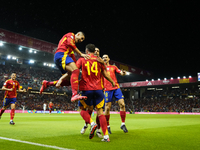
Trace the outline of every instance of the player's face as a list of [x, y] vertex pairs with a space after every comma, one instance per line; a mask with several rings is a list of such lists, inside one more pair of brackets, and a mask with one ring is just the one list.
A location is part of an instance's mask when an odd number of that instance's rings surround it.
[[99, 56], [100, 52], [101, 51], [97, 48], [95, 48], [95, 53], [94, 54], [95, 56]]
[[85, 40], [85, 36], [81, 33], [77, 33], [79, 34], [76, 34], [75, 38], [75, 42], [78, 43], [80, 43], [84, 41]]
[[14, 80], [16, 79], [16, 74], [14, 73], [11, 74], [11, 79]]
[[102, 59], [103, 59], [105, 63], [109, 62], [110, 59], [109, 59], [108, 55], [103, 55]]

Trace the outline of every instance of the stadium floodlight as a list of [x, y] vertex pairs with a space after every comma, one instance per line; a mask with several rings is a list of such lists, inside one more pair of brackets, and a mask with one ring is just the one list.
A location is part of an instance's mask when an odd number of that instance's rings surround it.
[[11, 56], [9, 55], [8, 54], [7, 59], [11, 59]]
[[38, 51], [34, 51], [35, 55], [37, 52]]
[[44, 63], [42, 64], [45, 66], [48, 64]]
[[53, 65], [49, 64], [49, 68], [50, 67]]
[[192, 76], [189, 76], [189, 78], [192, 78]]
[[164, 80], [167, 80], [167, 78], [164, 78]]
[[187, 76], [183, 76], [184, 80], [186, 77]]
[[13, 56], [12, 59], [15, 60], [16, 60], [16, 57]]
[[158, 78], [158, 81], [160, 81], [160, 78]]
[[29, 63], [32, 64], [34, 63], [34, 60], [29, 60]]
[[52, 67], [55, 67], [54, 63], [53, 65], [52, 63]]
[[154, 79], [151, 80], [154, 81]]
[[19, 47], [19, 50], [22, 50], [22, 47]]
[[180, 79], [180, 77], [176, 77], [179, 79]]
[[171, 80], [173, 80], [173, 77], [171, 77]]
[[31, 54], [33, 52], [31, 48], [29, 51]]
[[148, 80], [145, 81], [148, 82]]
[[0, 42], [0, 46], [3, 46], [3, 42]]

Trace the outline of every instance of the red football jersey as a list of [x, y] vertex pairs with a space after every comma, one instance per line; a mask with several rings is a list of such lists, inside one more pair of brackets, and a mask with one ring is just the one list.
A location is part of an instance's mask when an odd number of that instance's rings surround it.
[[49, 103], [49, 108], [52, 108], [53, 107], [53, 103]]
[[63, 36], [59, 42], [58, 47], [55, 53], [60, 52], [65, 52], [67, 54], [71, 54], [72, 51], [77, 48], [75, 44], [75, 37], [74, 33], [70, 33], [72, 32], [68, 33]]
[[108, 80], [104, 78], [104, 87], [105, 91], [109, 91], [112, 90], [120, 88], [119, 87], [119, 85], [117, 81], [116, 74], [114, 73], [119, 73], [122, 71], [119, 69], [114, 65], [108, 65], [110, 66], [106, 66], [107, 70], [107, 72], [113, 80], [115, 83], [115, 87], [112, 87], [112, 85]]
[[18, 90], [20, 86], [19, 82], [15, 80], [14, 81], [10, 79], [6, 81], [3, 86], [4, 86], [9, 89], [13, 88], [13, 91], [5, 91], [4, 99], [5, 98], [16, 98], [17, 96], [17, 91], [15, 90]]
[[82, 69], [82, 74], [81, 79], [79, 83], [79, 89], [80, 91], [91, 90], [102, 90], [103, 88], [102, 80], [101, 71], [104, 71], [105, 69], [104, 65], [96, 61], [97, 57], [92, 54], [89, 54], [91, 58], [86, 60], [83, 58], [78, 59], [78, 62], [77, 60], [76, 64], [79, 69]]

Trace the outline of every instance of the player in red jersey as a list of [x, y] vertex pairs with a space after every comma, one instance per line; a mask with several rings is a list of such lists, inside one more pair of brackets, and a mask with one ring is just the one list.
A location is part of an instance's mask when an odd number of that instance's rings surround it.
[[19, 82], [15, 80], [16, 78], [16, 73], [12, 73], [11, 75], [11, 79], [7, 80], [4, 84], [2, 88], [2, 90], [5, 90], [4, 100], [3, 103], [3, 107], [0, 111], [0, 119], [2, 115], [6, 109], [9, 105], [9, 103], [11, 107], [10, 118], [10, 124], [12, 125], [16, 124], [13, 121], [15, 113], [15, 107], [17, 99], [16, 100], [17, 94], [17, 89], [19, 93], [20, 92], [26, 92], [26, 89], [21, 90], [20, 87], [20, 86]]
[[[67, 86], [71, 84], [72, 92], [72, 96], [71, 101], [76, 101], [80, 99], [85, 99], [88, 97], [82, 96], [81, 96], [77, 93], [78, 89], [78, 84], [79, 70], [76, 65], [72, 57], [70, 57], [73, 51], [75, 52], [86, 59], [90, 58], [89, 57], [88, 55], [81, 53], [77, 47], [76, 47], [75, 43], [79, 43], [83, 41], [85, 38], [85, 36], [83, 32], [79, 32], [75, 35], [74, 33], [69, 33], [65, 34], [59, 42], [58, 47], [55, 53], [54, 57], [54, 61], [56, 65], [63, 75], [67, 73], [66, 79], [63, 82], [65, 86]], [[42, 86], [40, 90], [40, 94], [50, 85], [55, 85], [58, 81], [52, 83], [45, 80], [44, 80], [42, 84]], [[70, 79], [70, 84], [68, 80]]]
[[115, 87], [111, 87], [113, 86], [105, 79], [104, 79], [105, 101], [105, 114], [107, 122], [108, 127], [108, 131], [110, 135], [111, 133], [109, 121], [110, 117], [110, 112], [111, 104], [113, 100], [113, 96], [114, 96], [120, 107], [120, 115], [122, 123], [120, 128], [126, 133], [128, 132], [128, 131], [125, 125], [126, 112], [125, 108], [124, 97], [120, 89], [119, 85], [117, 81], [116, 74], [114, 73], [117, 73], [123, 76], [127, 73], [124, 71], [122, 71], [115, 66], [109, 64], [110, 59], [108, 55], [103, 55], [103, 59], [106, 65], [107, 71], [108, 73], [111, 77], [115, 83]]
[[[95, 46], [92, 44], [88, 44], [86, 47], [86, 54], [89, 54], [90, 58], [91, 59], [85, 60], [84, 58], [80, 58], [76, 63], [77, 67], [82, 70], [82, 74], [81, 79], [79, 83], [79, 89], [82, 93], [82, 95], [87, 96], [87, 100], [80, 100], [79, 103], [79, 107], [83, 108], [82, 109], [80, 113], [83, 119], [91, 125], [91, 129], [89, 138], [91, 139], [94, 137], [94, 133], [97, 127], [96, 123], [94, 122], [89, 114], [85, 109], [93, 105], [96, 108], [98, 117], [99, 117], [100, 125], [104, 134], [104, 138], [102, 141], [110, 142], [107, 127], [106, 119], [104, 115], [103, 116], [104, 96], [101, 81], [101, 73], [103, 74], [105, 78], [111, 82], [114, 87], [115, 83], [107, 73], [105, 68], [103, 64], [97, 62], [97, 58], [98, 57], [94, 56]], [[65, 75], [60, 78], [60, 79], [65, 78]]]
[[49, 106], [49, 114], [51, 114], [52, 109], [53, 105], [52, 101], [51, 103], [50, 101], [48, 108]]
[[[103, 137], [100, 131], [100, 124], [99, 119], [97, 114], [96, 119], [97, 127], [96, 134], [99, 138], [103, 138]], [[85, 124], [83, 128], [81, 130], [81, 134], [84, 134], [87, 128], [88, 128], [88, 124], [86, 121]], [[100, 56], [100, 52], [99, 48], [96, 47], [95, 49], [94, 56], [100, 57], [98, 56]], [[89, 113], [90, 117], [93, 111], [93, 106], [89, 106], [91, 107], [87, 108], [87, 112]], [[104, 88], [103, 85], [103, 78], [105, 77], [102, 77], [102, 82], [101, 80], [102, 84], [102, 88]], [[81, 112], [83, 108], [79, 107], [80, 112]], [[103, 76], [102, 73], [101, 76]]]

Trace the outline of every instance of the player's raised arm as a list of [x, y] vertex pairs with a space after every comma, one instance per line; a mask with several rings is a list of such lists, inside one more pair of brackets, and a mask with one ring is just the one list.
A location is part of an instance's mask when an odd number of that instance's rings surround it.
[[115, 83], [109, 75], [105, 69], [104, 71], [102, 71], [103, 76], [111, 83], [114, 88], [115, 84]]

